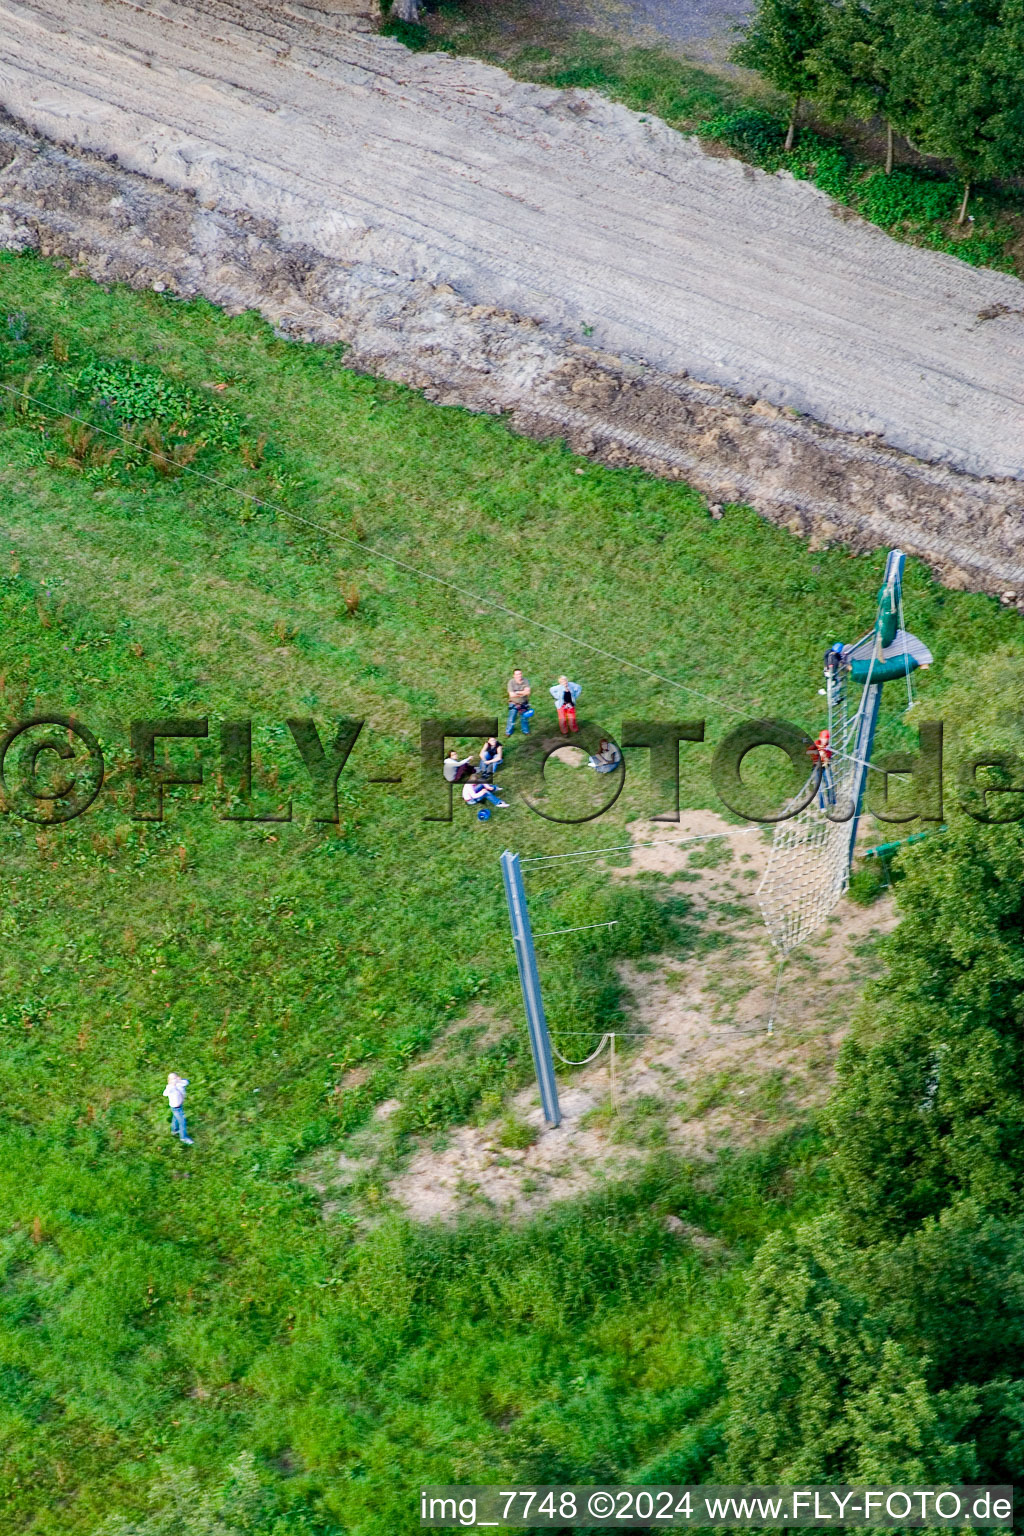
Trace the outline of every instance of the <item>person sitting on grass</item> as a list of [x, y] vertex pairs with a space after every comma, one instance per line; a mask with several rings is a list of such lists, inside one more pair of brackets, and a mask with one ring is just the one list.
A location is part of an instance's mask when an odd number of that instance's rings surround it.
[[458, 783], [468, 778], [474, 772], [472, 755], [462, 759], [458, 757], [457, 749], [452, 748], [443, 762], [443, 774], [446, 781], [450, 783]]
[[500, 791], [497, 786], [490, 786], [475, 775], [464, 784], [462, 793], [465, 803], [470, 806], [480, 806], [484, 801], [497, 808], [507, 808], [508, 803], [499, 798]]
[[501, 766], [503, 759], [503, 748], [497, 737], [492, 736], [488, 738], [481, 752], [477, 769], [477, 775], [478, 779], [486, 778], [492, 780], [495, 773]]
[[615, 770], [621, 762], [621, 753], [616, 745], [606, 738], [601, 738], [597, 753], [588, 758], [588, 765], [598, 773], [609, 773]]
[[575, 707], [582, 686], [570, 681], [565, 675], [561, 675], [556, 683], [549, 690], [556, 703], [560, 732], [564, 735], [578, 731]]
[[506, 731], [506, 736], [512, 736], [518, 720], [524, 735], [529, 734], [529, 727], [528, 723], [534, 712], [529, 703], [531, 688], [529, 681], [524, 677], [521, 668], [515, 668], [507, 685], [508, 703], [508, 713]]

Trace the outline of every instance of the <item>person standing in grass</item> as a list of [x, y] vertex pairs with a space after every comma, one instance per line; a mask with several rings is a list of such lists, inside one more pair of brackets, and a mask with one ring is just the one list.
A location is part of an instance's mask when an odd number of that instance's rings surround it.
[[578, 731], [575, 706], [582, 685], [570, 681], [565, 675], [561, 675], [556, 683], [549, 690], [556, 703], [560, 732], [564, 735]]
[[528, 722], [534, 712], [529, 703], [531, 688], [529, 681], [524, 677], [521, 668], [515, 668], [507, 685], [508, 701], [508, 712], [506, 736], [512, 736], [518, 719], [523, 734], [529, 734]]
[[193, 1145], [192, 1139], [188, 1136], [184, 1108], [184, 1103], [189, 1080], [182, 1077], [174, 1072], [170, 1072], [163, 1096], [167, 1098], [170, 1106], [172, 1119], [172, 1133], [179, 1136], [183, 1144]]

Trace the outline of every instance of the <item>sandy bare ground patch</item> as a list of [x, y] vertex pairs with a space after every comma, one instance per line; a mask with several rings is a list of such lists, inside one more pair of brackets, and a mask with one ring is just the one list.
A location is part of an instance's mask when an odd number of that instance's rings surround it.
[[[843, 901], [815, 944], [789, 961], [784, 975], [772, 1034], [766, 1029], [777, 973], [775, 958], [752, 900], [768, 851], [762, 832], [735, 828], [710, 811], [684, 813], [678, 828], [636, 824], [632, 835], [658, 843], [633, 850], [629, 864], [609, 871], [615, 880], [653, 877], [690, 897], [700, 940], [693, 958], [624, 966], [629, 1020], [618, 1039], [613, 1077], [607, 1048], [592, 1064], [577, 1071], [558, 1066], [563, 1123], [555, 1130], [544, 1125], [534, 1087], [518, 1093], [510, 1107], [512, 1123], [530, 1127], [536, 1139], [527, 1147], [506, 1146], [509, 1113], [487, 1125], [456, 1127], [441, 1147], [424, 1140], [396, 1177], [386, 1172], [386, 1126], [392, 1104], [340, 1158], [325, 1153], [313, 1179], [329, 1216], [339, 1209], [356, 1178], [376, 1177], [379, 1192], [417, 1220], [449, 1220], [474, 1211], [524, 1218], [550, 1203], [592, 1190], [662, 1148], [702, 1161], [727, 1144], [741, 1147], [786, 1128], [824, 1100], [832, 1080], [836, 1054], [861, 987], [877, 966], [872, 941], [895, 924], [893, 905], [886, 899], [867, 909]], [[579, 1042], [562, 1039], [563, 1055], [583, 1054]], [[713, 840], [687, 844], [676, 840], [711, 834]]]
[[445, 283], [468, 303], [502, 307], [567, 337], [592, 336], [595, 347], [802, 412], [843, 431], [872, 434], [918, 457], [990, 477], [1024, 474], [1024, 285], [1004, 274], [973, 269], [948, 257], [900, 245], [869, 225], [836, 219], [829, 198], [811, 186], [705, 154], [697, 142], [591, 93], [563, 92], [515, 82], [497, 68], [441, 55], [416, 55], [315, 4], [219, 0], [0, 0], [0, 102], [15, 116], [56, 140], [92, 150], [197, 197], [272, 222], [283, 239], [340, 262], [393, 272], [397, 307], [405, 282]]

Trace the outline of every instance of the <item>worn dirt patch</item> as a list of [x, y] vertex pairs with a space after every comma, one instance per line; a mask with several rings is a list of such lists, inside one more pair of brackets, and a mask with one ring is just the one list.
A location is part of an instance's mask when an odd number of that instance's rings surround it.
[[[863, 983], [877, 968], [873, 941], [896, 922], [888, 898], [866, 909], [844, 900], [815, 943], [791, 959], [784, 973], [772, 1034], [767, 1029], [778, 966], [753, 901], [769, 846], [763, 833], [730, 825], [711, 811], [685, 812], [677, 829], [640, 822], [630, 830], [655, 846], [635, 848], [628, 865], [608, 870], [610, 879], [655, 879], [691, 898], [698, 941], [693, 958], [624, 966], [628, 1020], [617, 1040], [613, 1073], [608, 1048], [592, 1064], [575, 1070], [558, 1065], [563, 1124], [555, 1130], [544, 1125], [534, 1086], [516, 1095], [503, 1116], [486, 1125], [456, 1127], [441, 1146], [424, 1140], [394, 1176], [386, 1123], [378, 1119], [355, 1139], [333, 1169], [334, 1153], [322, 1155], [312, 1181], [332, 1216], [357, 1178], [372, 1183], [375, 1202], [391, 1200], [416, 1220], [449, 1220], [474, 1211], [524, 1218], [554, 1201], [585, 1194], [663, 1148], [699, 1161], [713, 1157], [724, 1145], [743, 1146], [782, 1130], [825, 1101], [832, 1079], [837, 1051]], [[536, 1137], [528, 1147], [503, 1145], [510, 1123]], [[578, 1042], [562, 1038], [563, 1055], [583, 1054]], [[687, 836], [712, 840], [680, 845]]]

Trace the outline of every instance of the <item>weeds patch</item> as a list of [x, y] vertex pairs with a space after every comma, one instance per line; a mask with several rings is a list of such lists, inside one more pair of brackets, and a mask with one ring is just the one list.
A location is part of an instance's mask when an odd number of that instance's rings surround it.
[[173, 480], [189, 467], [211, 474], [260, 469], [268, 456], [276, 456], [265, 435], [252, 435], [237, 414], [213, 396], [156, 368], [127, 358], [112, 358], [73, 349], [63, 333], [34, 330], [23, 311], [7, 316], [6, 337], [0, 331], [0, 380], [6, 387], [0, 414], [24, 430], [32, 447], [54, 468], [77, 471], [96, 484], [130, 484], [139, 479]]

